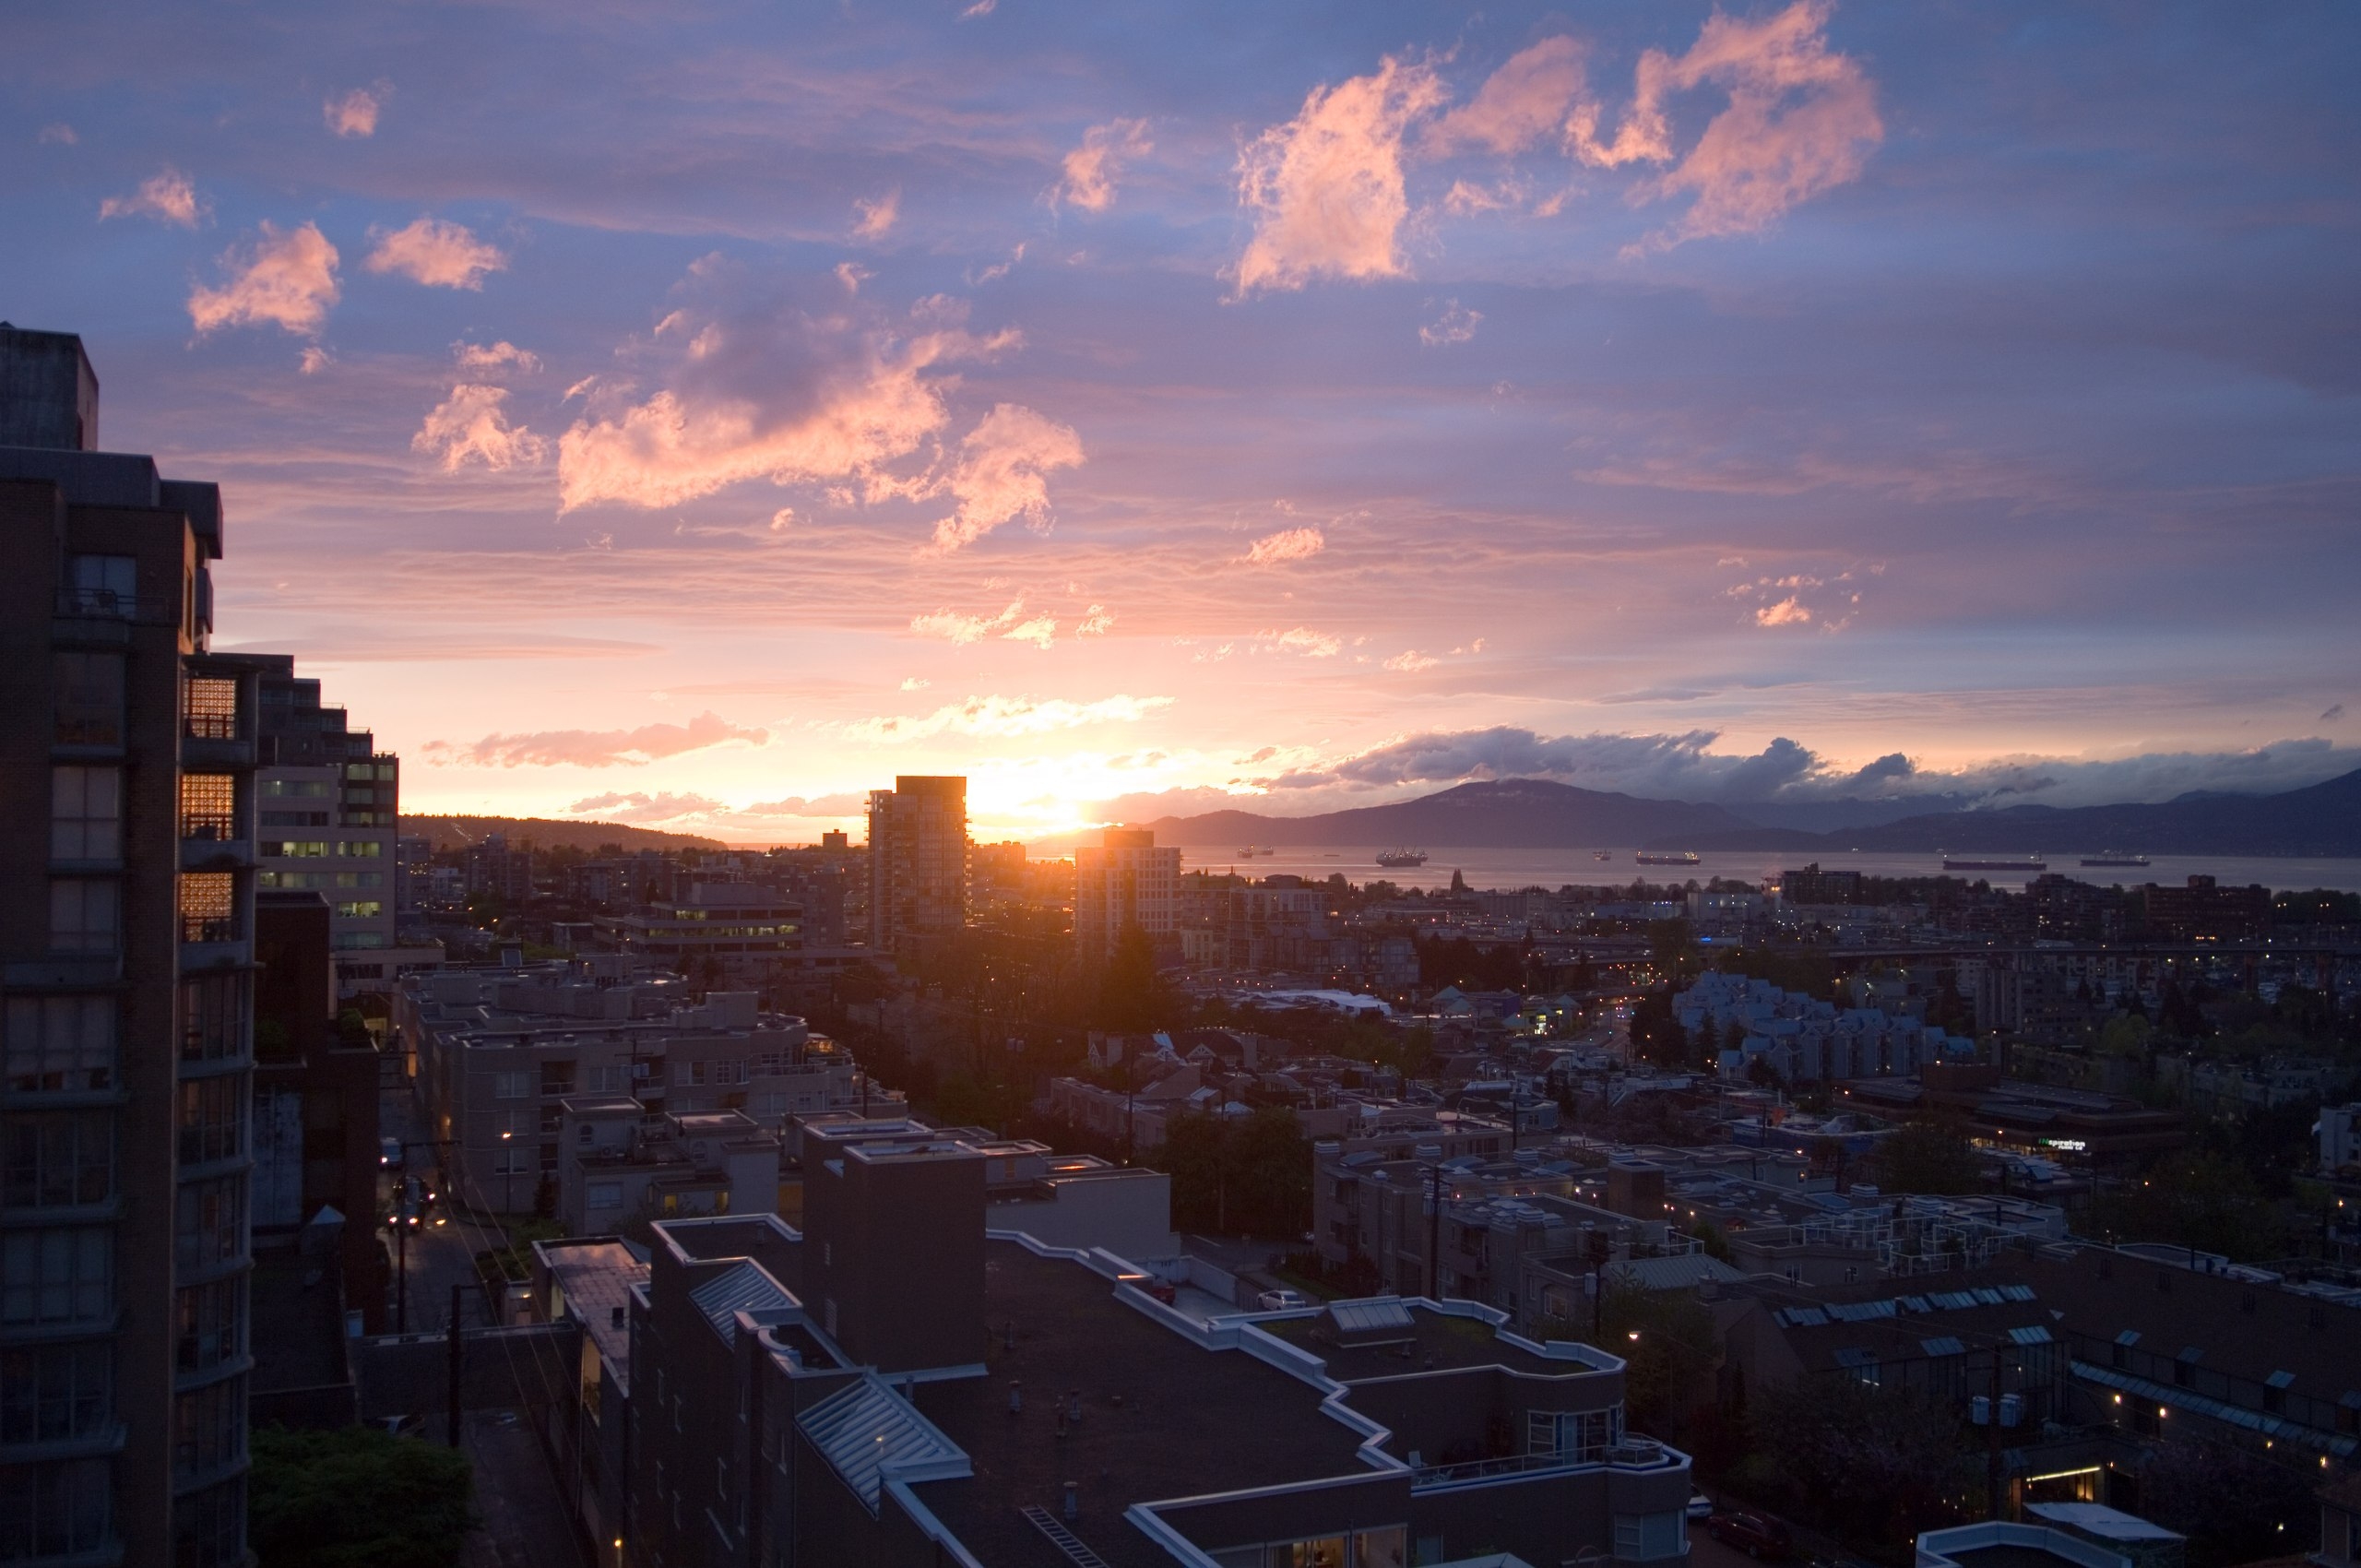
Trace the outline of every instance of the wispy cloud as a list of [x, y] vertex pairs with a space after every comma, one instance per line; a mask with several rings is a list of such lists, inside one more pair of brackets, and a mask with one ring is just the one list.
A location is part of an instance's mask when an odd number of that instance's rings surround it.
[[188, 297], [187, 309], [199, 335], [228, 326], [269, 324], [298, 335], [315, 336], [324, 327], [329, 308], [339, 299], [338, 250], [310, 220], [283, 232], [266, 220], [255, 243], [225, 252], [220, 262], [229, 278], [219, 287], [196, 286]]
[[735, 741], [760, 747], [769, 740], [766, 730], [736, 726], [707, 710], [684, 724], [655, 723], [635, 729], [598, 731], [576, 730], [487, 735], [472, 742], [430, 742], [425, 749], [430, 759], [445, 764], [500, 767], [641, 766], [653, 761]]
[[37, 140], [40, 145], [53, 145], [74, 146], [78, 144], [79, 137], [72, 125], [61, 122], [54, 122], [43, 125], [38, 133]]
[[540, 464], [546, 455], [546, 442], [522, 425], [510, 425], [503, 406], [509, 394], [504, 388], [478, 384], [463, 384], [454, 386], [448, 398], [429, 412], [411, 442], [412, 450], [435, 456], [445, 472], [456, 472], [471, 458], [492, 470]]
[[845, 738], [876, 744], [916, 741], [948, 732], [974, 738], [1019, 738], [1103, 723], [1135, 722], [1172, 705], [1169, 696], [1136, 697], [1121, 695], [1088, 702], [993, 695], [970, 697], [958, 703], [945, 705], [926, 715], [872, 717], [842, 727]]
[[1342, 651], [1342, 638], [1302, 626], [1298, 626], [1283, 631], [1267, 631], [1256, 634], [1258, 647], [1280, 652], [1299, 654], [1316, 659], [1335, 658]]
[[1370, 279], [1403, 276], [1406, 270], [1397, 249], [1397, 236], [1409, 212], [1403, 167], [1403, 137], [1414, 120], [1445, 102], [1447, 91], [1430, 65], [1387, 58], [1376, 73], [1311, 91], [1296, 119], [1265, 130], [1242, 150], [1239, 165], [1239, 200], [1254, 220], [1254, 232], [1235, 269], [1238, 293], [1298, 289], [1315, 279]]
[[[946, 610], [914, 616], [909, 623], [910, 631], [919, 636], [945, 640], [958, 646], [968, 646], [991, 637], [1028, 643], [1046, 651], [1057, 640], [1061, 624], [1054, 614], [1038, 612], [1028, 615], [1021, 597], [994, 615], [970, 615]], [[1099, 636], [1111, 629], [1116, 617], [1102, 605], [1090, 604], [1070, 633], [1076, 637]]]
[[1307, 559], [1322, 552], [1325, 547], [1324, 534], [1319, 528], [1302, 527], [1275, 532], [1254, 540], [1242, 559], [1249, 564], [1264, 566]]
[[392, 95], [392, 84], [382, 79], [367, 87], [357, 88], [329, 97], [323, 105], [324, 120], [328, 129], [338, 137], [368, 137], [374, 136], [384, 106]]
[[1874, 86], [1857, 60], [1829, 49], [1825, 33], [1833, 0], [1797, 0], [1780, 13], [1755, 20], [1716, 13], [1704, 23], [1695, 45], [1677, 59], [1652, 49], [1638, 65], [1632, 102], [1611, 145], [1597, 140], [1596, 105], [1580, 113], [1573, 141], [1584, 160], [1605, 168], [1642, 160], [1663, 164], [1675, 157], [1665, 102], [1673, 94], [1710, 84], [1726, 88], [1729, 101], [1675, 167], [1634, 194], [1643, 197], [1690, 193], [1694, 198], [1683, 217], [1643, 241], [1641, 249], [1663, 249], [1690, 239], [1760, 232], [1802, 200], [1859, 177], [1868, 154], [1884, 137]]
[[742, 815], [803, 818], [833, 818], [859, 814], [866, 809], [866, 797], [857, 792], [841, 792], [811, 797], [789, 797], [781, 800], [750, 804], [738, 809]]
[[1052, 205], [1060, 202], [1094, 213], [1105, 211], [1113, 202], [1124, 164], [1148, 155], [1153, 149], [1144, 119], [1118, 119], [1086, 129], [1082, 144], [1063, 156], [1062, 181], [1051, 191]]
[[105, 197], [100, 210], [101, 220], [121, 217], [146, 216], [183, 227], [196, 228], [208, 214], [208, 206], [201, 201], [192, 178], [169, 165], [142, 183], [132, 196]]
[[1013, 330], [978, 336], [935, 315], [903, 323], [788, 310], [700, 317], [678, 327], [690, 345], [667, 386], [637, 403], [587, 415], [561, 437], [559, 463], [561, 506], [568, 510], [606, 500], [646, 508], [676, 505], [752, 479], [785, 483], [852, 481], [883, 494], [922, 497], [937, 488], [928, 478], [889, 480], [885, 467], [918, 453], [948, 422], [940, 366], [990, 358], [1020, 340]]
[[595, 814], [602, 818], [625, 823], [670, 822], [694, 816], [704, 816], [729, 811], [726, 802], [695, 792], [610, 792], [589, 796], [576, 801], [565, 808], [567, 814]]
[[526, 374], [538, 374], [542, 368], [542, 361], [535, 354], [504, 339], [489, 345], [458, 342], [452, 347], [455, 358], [460, 368], [481, 372], [494, 372], [511, 368]]
[[1021, 517], [1037, 528], [1045, 528], [1050, 518], [1047, 475], [1059, 469], [1081, 466], [1086, 457], [1077, 433], [1023, 406], [1002, 402], [963, 439], [957, 461], [943, 483], [958, 503], [955, 513], [936, 524], [932, 545], [939, 551], [955, 551], [976, 541], [998, 528]]
[[881, 240], [893, 229], [899, 216], [900, 191], [896, 187], [879, 196], [856, 200], [854, 204], [856, 218], [852, 234], [857, 238], [868, 241]]
[[1513, 56], [1490, 76], [1468, 103], [1453, 109], [1430, 125], [1420, 139], [1419, 152], [1431, 158], [1473, 148], [1502, 156], [1520, 152], [1540, 141], [1564, 136], [1570, 115], [1585, 87], [1584, 47], [1568, 36], [1548, 37]]
[[1437, 320], [1419, 328], [1418, 337], [1427, 347], [1440, 347], [1466, 342], [1474, 338], [1477, 327], [1484, 318], [1482, 313], [1462, 305], [1455, 299], [1446, 302], [1446, 307]]
[[397, 273], [428, 286], [481, 291], [485, 274], [505, 269], [509, 257], [496, 246], [481, 240], [464, 225], [423, 216], [399, 230], [381, 235], [363, 265], [373, 274]]
[[1387, 670], [1402, 672], [1415, 672], [1434, 667], [1442, 662], [1438, 657], [1424, 654], [1415, 649], [1409, 649], [1382, 660], [1382, 667]]

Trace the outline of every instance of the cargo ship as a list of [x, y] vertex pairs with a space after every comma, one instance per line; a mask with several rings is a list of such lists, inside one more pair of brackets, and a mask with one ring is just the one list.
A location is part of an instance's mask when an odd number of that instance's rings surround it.
[[2142, 854], [2107, 852], [2098, 855], [2082, 857], [2078, 863], [2086, 868], [2148, 868], [2151, 864], [2150, 857]]
[[2019, 873], [2039, 873], [2047, 871], [2047, 862], [2039, 859], [1999, 859], [1959, 858], [1945, 856], [1941, 866], [1945, 872], [1964, 871]]
[[1601, 862], [1610, 862], [1614, 857], [1614, 852], [1610, 849], [1598, 849], [1594, 851], [1595, 860]]
[[1696, 851], [1651, 851], [1642, 850], [1635, 853], [1636, 863], [1646, 865], [1696, 867], [1701, 864], [1701, 857]]
[[1376, 856], [1376, 864], [1385, 869], [1421, 867], [1430, 858], [1424, 851], [1406, 849], [1396, 849], [1392, 850], [1381, 852]]

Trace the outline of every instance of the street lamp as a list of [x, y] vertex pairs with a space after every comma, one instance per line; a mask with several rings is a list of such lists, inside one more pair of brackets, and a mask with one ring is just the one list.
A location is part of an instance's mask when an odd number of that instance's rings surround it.
[[513, 1130], [503, 1130], [500, 1136], [503, 1144], [502, 1158], [504, 1182], [504, 1216], [513, 1213], [513, 1153], [508, 1146], [513, 1137]]

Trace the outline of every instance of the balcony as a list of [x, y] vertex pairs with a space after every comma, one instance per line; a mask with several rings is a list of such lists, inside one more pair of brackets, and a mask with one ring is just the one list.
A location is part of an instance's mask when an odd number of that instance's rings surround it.
[[182, 719], [184, 767], [189, 771], [249, 771], [254, 766], [254, 748], [246, 718], [239, 707], [240, 681], [219, 676], [191, 675], [184, 687]]
[[1687, 1456], [1647, 1438], [1627, 1438], [1621, 1442], [1585, 1454], [1582, 1451], [1533, 1453], [1472, 1460], [1454, 1464], [1421, 1466], [1412, 1470], [1411, 1488], [1414, 1492], [1485, 1483], [1508, 1478], [1599, 1467], [1631, 1470], [1674, 1469], [1687, 1466]]

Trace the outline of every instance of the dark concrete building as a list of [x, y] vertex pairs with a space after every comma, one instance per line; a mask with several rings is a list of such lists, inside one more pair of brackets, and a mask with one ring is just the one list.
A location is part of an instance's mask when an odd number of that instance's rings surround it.
[[255, 673], [250, 663], [210, 655], [210, 564], [223, 553], [222, 505], [215, 485], [160, 478], [151, 457], [97, 450], [98, 385], [77, 338], [0, 327], [0, 526], [12, 568], [0, 582], [0, 1003], [5, 1012], [5, 1190], [0, 1190], [0, 1559], [14, 1562], [234, 1564], [243, 1562], [248, 1369], [248, 1218]]
[[584, 1408], [597, 1407], [600, 1433], [575, 1445], [615, 1454], [634, 1490], [601, 1561], [680, 1568], [804, 1563], [1025, 1565], [1052, 1562], [1390, 1568], [1506, 1550], [1533, 1562], [1667, 1560], [1686, 1554], [1687, 1456], [1623, 1430], [1623, 1362], [1584, 1345], [1526, 1341], [1482, 1305], [1384, 1297], [1286, 1313], [1199, 1322], [1165, 1304], [1154, 1277], [1105, 1251], [1061, 1251], [1013, 1231], [985, 1231], [983, 1159], [956, 1140], [867, 1145], [852, 1129], [807, 1136], [807, 1227], [800, 1233], [773, 1218], [658, 1222], [647, 1279], [631, 1289], [627, 1434], [610, 1437], [617, 1379], [585, 1365]]

